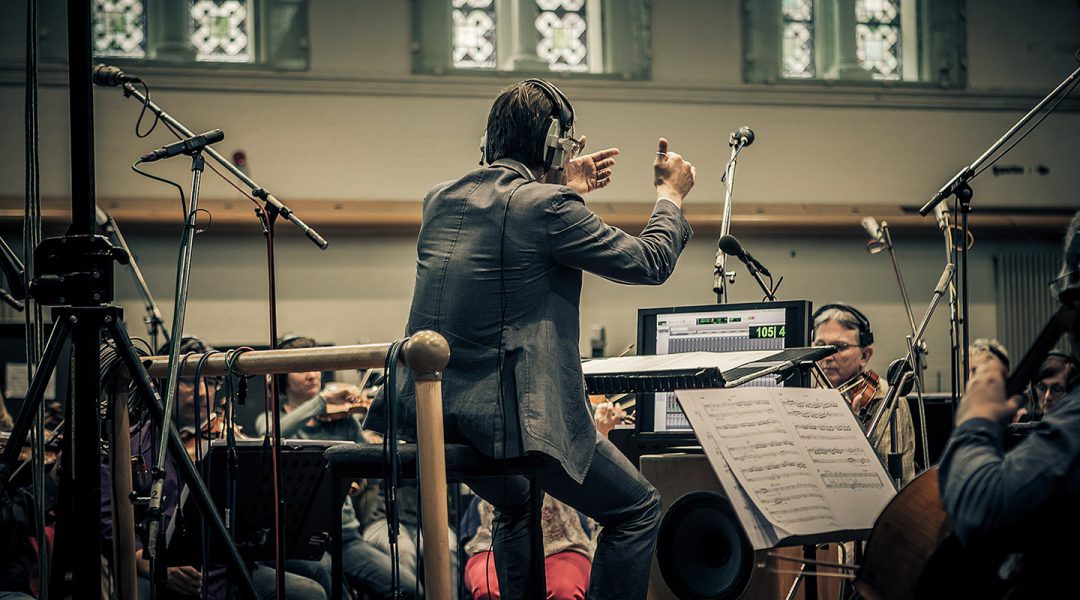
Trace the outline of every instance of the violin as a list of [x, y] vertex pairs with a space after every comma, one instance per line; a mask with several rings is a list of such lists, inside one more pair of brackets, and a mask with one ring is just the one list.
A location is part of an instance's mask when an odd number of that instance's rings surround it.
[[374, 394], [369, 394], [364, 391], [364, 387], [374, 370], [368, 368], [358, 386], [340, 382], [332, 382], [327, 384], [319, 394], [326, 400], [328, 396], [346, 400], [342, 402], [336, 402], [326, 401], [325, 413], [317, 417], [320, 421], [327, 422], [341, 420], [349, 417], [354, 414], [366, 415]]
[[856, 415], [861, 415], [862, 411], [870, 402], [881, 386], [880, 376], [871, 371], [862, 371], [836, 388], [849, 403]]
[[[226, 435], [226, 420], [223, 412], [214, 411], [206, 421], [202, 424], [197, 435], [194, 427], [185, 427], [180, 430], [180, 437], [191, 460], [196, 460], [198, 442], [202, 441], [208, 444], [211, 439], [224, 439]], [[234, 423], [231, 430], [237, 439], [249, 439], [242, 432], [242, 427]]]

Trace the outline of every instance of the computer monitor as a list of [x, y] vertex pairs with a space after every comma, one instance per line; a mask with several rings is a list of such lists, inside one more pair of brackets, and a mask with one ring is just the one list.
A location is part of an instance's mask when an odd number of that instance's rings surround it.
[[[803, 300], [792, 301], [673, 307], [638, 309], [638, 355], [669, 354], [696, 351], [715, 352], [782, 349], [809, 345], [811, 302]], [[637, 433], [691, 434], [691, 427], [676, 401], [674, 393], [642, 394], [637, 403]], [[746, 386], [768, 386], [783, 385], [772, 376], [749, 382]], [[788, 381], [787, 385], [806, 386], [807, 382], [797, 375], [798, 381]]]

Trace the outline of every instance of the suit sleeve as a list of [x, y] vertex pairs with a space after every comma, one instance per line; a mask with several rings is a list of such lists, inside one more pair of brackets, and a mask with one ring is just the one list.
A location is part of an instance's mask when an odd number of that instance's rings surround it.
[[657, 285], [663, 283], [673, 272], [678, 257], [693, 233], [681, 209], [665, 199], [658, 201], [647, 224], [639, 236], [634, 236], [607, 224], [586, 207], [584, 200], [569, 188], [561, 188], [551, 199], [547, 211], [549, 242], [553, 259], [559, 264], [584, 270], [619, 283]]
[[943, 454], [940, 469], [942, 499], [961, 541], [970, 546], [982, 545], [1004, 551], [1013, 551], [1032, 542], [1031, 536], [1037, 534], [1029, 524], [1076, 509], [1072, 505], [1077, 495], [1077, 464], [1080, 459], [1080, 448], [1075, 439], [1080, 432], [1080, 407], [1074, 406], [1067, 410], [1055, 411], [1023, 442], [1007, 454], [1002, 450], [1003, 432], [1000, 424], [984, 419], [971, 419], [956, 429]]

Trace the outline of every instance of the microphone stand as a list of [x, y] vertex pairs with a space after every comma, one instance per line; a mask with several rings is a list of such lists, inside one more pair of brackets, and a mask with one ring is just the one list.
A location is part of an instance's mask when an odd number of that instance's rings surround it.
[[165, 549], [164, 518], [161, 507], [164, 496], [165, 464], [167, 457], [169, 432], [173, 425], [173, 416], [176, 410], [176, 395], [180, 370], [179, 355], [188, 297], [193, 241], [195, 233], [201, 180], [205, 164], [201, 148], [192, 152], [192, 179], [190, 199], [184, 229], [180, 240], [171, 341], [169, 345], [169, 370], [166, 387], [166, 397], [155, 463], [152, 472], [153, 480], [148, 511], [149, 523], [147, 543], [147, 553], [150, 563], [155, 596], [164, 598], [164, 563], [162, 554]]
[[752, 260], [743, 261], [748, 271], [765, 294], [764, 299], [766, 301], [776, 301], [775, 289], [771, 289], [763, 280], [757, 267], [754, 265]]
[[[898, 489], [902, 484], [902, 463], [898, 450], [898, 436], [896, 424], [895, 405], [906, 380], [913, 375], [915, 362], [916, 347], [922, 344], [926, 329], [941, 298], [944, 294], [955, 269], [953, 264], [949, 263], [945, 267], [937, 285], [934, 290], [931, 301], [913, 336], [908, 338], [908, 351], [906, 357], [907, 369], [897, 369], [895, 375], [889, 381], [890, 388], [884, 400], [874, 414], [867, 432], [867, 437], [874, 446], [883, 415], [887, 414], [890, 421], [890, 450], [888, 464], [890, 474], [894, 479]], [[920, 425], [925, 433], [926, 424], [924, 419]]]
[[[911, 334], [906, 336], [909, 351], [912, 358], [911, 364], [918, 405], [923, 456], [923, 463], [925, 468], [929, 468], [929, 459], [928, 442], [925, 424], [925, 411], [923, 391], [923, 383], [924, 357], [927, 351], [924, 340], [915, 345], [912, 338], [918, 333], [903, 275], [896, 255], [890, 230], [887, 221], [882, 221], [878, 229], [880, 241], [889, 254], [911, 330]], [[868, 249], [873, 254], [880, 250], [868, 245]], [[864, 223], [872, 218], [864, 219]]]
[[[263, 199], [268, 204], [272, 206], [285, 218], [296, 226], [314, 243], [321, 249], [325, 250], [329, 243], [316, 231], [310, 227], [289, 208], [212, 148], [206, 147], [203, 152], [228, 171], [250, 189], [253, 196]], [[122, 86], [125, 97], [133, 97], [156, 116], [182, 135], [188, 137], [195, 137], [194, 133], [152, 101], [130, 83], [124, 82]]]
[[[729, 142], [731, 149], [731, 155], [725, 169], [722, 179], [725, 185], [725, 193], [720, 238], [729, 234], [733, 189], [737, 158], [742, 149], [746, 146], [743, 139], [732, 133]], [[718, 249], [714, 260], [713, 281], [713, 290], [717, 297], [717, 304], [728, 302], [728, 286], [735, 282], [735, 271], [727, 271], [727, 255], [720, 249], [718, 244]]]
[[135, 285], [143, 299], [146, 312], [144, 322], [148, 325], [152, 348], [156, 349], [161, 347], [158, 340], [159, 331], [167, 345], [170, 341], [170, 335], [163, 325], [163, 318], [139, 267], [116, 221], [110, 213], [99, 208], [97, 208], [97, 220], [104, 230], [123, 250], [128, 256], [128, 262]]
[[[955, 407], [959, 401], [959, 390], [963, 390], [965, 373], [961, 372], [962, 354], [960, 344], [962, 324], [955, 272], [949, 284], [950, 332], [951, 355], [950, 360], [952, 401]], [[940, 213], [938, 217], [938, 224], [944, 235], [946, 261], [955, 264], [959, 259], [959, 254], [955, 244], [954, 230], [949, 221], [948, 208], [940, 205], [934, 209], [936, 214]], [[967, 238], [962, 242], [967, 249]]]
[[[956, 209], [960, 214], [962, 238], [964, 243], [960, 245], [960, 313], [962, 346], [961, 350], [960, 379], [966, 377], [969, 363], [969, 331], [970, 325], [968, 319], [969, 302], [968, 285], [969, 275], [967, 263], [968, 216], [971, 211], [971, 202], [974, 192], [970, 185], [971, 181], [993, 163], [1014, 147], [1015, 143], [1007, 148], [1002, 154], [984, 166], [993, 154], [1015, 135], [1055, 98], [1064, 91], [1066, 96], [1072, 89], [1065, 90], [1080, 81], [1080, 67], [1078, 67], [1045, 97], [1020, 119], [973, 162], [959, 171], [925, 204], [919, 210], [920, 215], [925, 217], [941, 202], [950, 196], [954, 196], [957, 202]], [[958, 402], [961, 387], [954, 381], [953, 397], [954, 405]], [[1049, 110], [1054, 111], [1056, 105]], [[1041, 119], [1033, 127], [1041, 123]]]
[[[306, 224], [290, 209], [212, 148], [206, 147], [203, 151], [249, 188], [253, 197], [262, 199], [266, 204], [257, 211], [267, 242], [267, 258], [269, 286], [270, 348], [276, 345], [277, 332], [276, 289], [276, 275], [274, 259], [274, 239], [273, 228], [276, 218], [280, 215], [295, 225], [314, 243], [321, 249], [325, 250], [329, 243], [317, 232]], [[275, 558], [277, 599], [284, 600], [284, 500], [281, 484], [281, 467], [280, 400], [277, 395], [275, 378], [269, 377], [266, 384], [267, 396], [270, 404], [274, 426], [272, 452], [274, 470], [275, 504]], [[133, 97], [176, 131], [185, 136], [193, 137], [194, 133], [152, 101], [130, 83], [126, 82], [122, 86], [125, 97]], [[169, 364], [174, 364], [171, 356]], [[265, 211], [260, 216], [259, 210]]]

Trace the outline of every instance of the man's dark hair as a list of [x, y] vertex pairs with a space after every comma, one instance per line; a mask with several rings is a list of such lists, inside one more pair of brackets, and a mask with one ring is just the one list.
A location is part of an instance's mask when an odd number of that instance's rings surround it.
[[1070, 356], [1064, 353], [1056, 352], [1052, 352], [1043, 362], [1036, 376], [1033, 380], [1033, 383], [1037, 383], [1042, 380], [1054, 377], [1064, 373], [1066, 382], [1066, 393], [1071, 392], [1073, 388], [1077, 383], [1078, 376], [1080, 376], [1080, 365]]
[[494, 101], [488, 116], [486, 132], [486, 159], [489, 163], [504, 158], [510, 158], [521, 162], [530, 168], [541, 168], [543, 164], [542, 146], [552, 117], [558, 118], [558, 110], [552, 101], [537, 84], [526, 81], [504, 89]]

